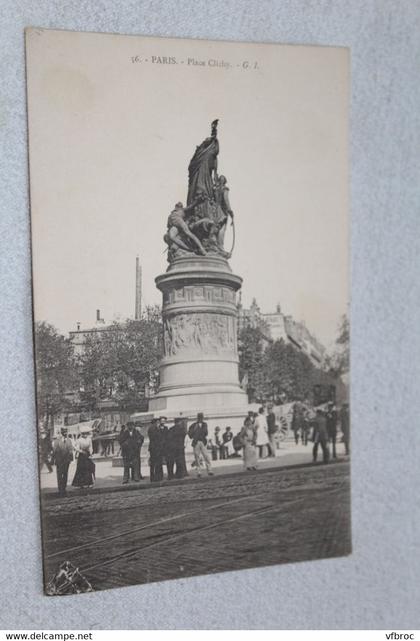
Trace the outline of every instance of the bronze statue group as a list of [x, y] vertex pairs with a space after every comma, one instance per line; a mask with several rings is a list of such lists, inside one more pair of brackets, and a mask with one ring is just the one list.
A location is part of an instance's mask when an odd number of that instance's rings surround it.
[[211, 127], [211, 135], [198, 145], [188, 167], [189, 179], [187, 201], [186, 207], [182, 202], [177, 202], [167, 220], [167, 230], [164, 236], [164, 240], [167, 245], [169, 262], [192, 253], [204, 256], [209, 254], [229, 258], [233, 249], [233, 244], [229, 251], [225, 251], [224, 244], [225, 234], [229, 219], [233, 225], [234, 216], [229, 199], [229, 190], [226, 177], [217, 173], [219, 145], [217, 135], [218, 120], [213, 120]]

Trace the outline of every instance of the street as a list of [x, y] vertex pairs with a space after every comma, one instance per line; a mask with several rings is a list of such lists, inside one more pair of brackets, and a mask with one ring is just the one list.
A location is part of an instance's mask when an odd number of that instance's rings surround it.
[[71, 561], [91, 583], [95, 590], [253, 567], [345, 555], [351, 552], [349, 462], [340, 461], [325, 466], [321, 464], [193, 479], [187, 483], [157, 487], [143, 486], [129, 492], [103, 492], [99, 494], [73, 495], [66, 499], [50, 498], [42, 502], [45, 581], [49, 580], [63, 561]]

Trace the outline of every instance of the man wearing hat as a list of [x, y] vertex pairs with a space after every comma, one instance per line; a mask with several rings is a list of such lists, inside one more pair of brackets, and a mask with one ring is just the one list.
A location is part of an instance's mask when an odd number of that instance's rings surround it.
[[131, 471], [132, 480], [136, 482], [140, 482], [140, 467], [139, 444], [139, 436], [132, 422], [128, 422], [121, 444], [121, 451], [123, 459], [124, 467], [123, 484], [127, 484], [129, 481]]
[[40, 433], [39, 445], [40, 463], [40, 472], [44, 463], [47, 468], [49, 473], [53, 473], [53, 469], [51, 465], [52, 451], [52, 446], [48, 430], [42, 430]]
[[163, 416], [161, 416], [158, 421], [156, 418], [152, 419], [151, 425], [148, 431], [149, 441], [150, 467], [150, 482], [163, 481], [163, 458], [165, 453], [168, 428], [165, 423], [167, 419]]
[[332, 444], [332, 455], [334, 459], [337, 458], [336, 451], [337, 424], [338, 415], [336, 410], [332, 401], [329, 401], [327, 409], [326, 418], [327, 431], [329, 440]]
[[185, 418], [177, 417], [174, 422], [174, 427], [175, 435], [174, 433], [175, 453], [174, 451], [176, 469], [175, 475], [176, 479], [183, 478], [188, 475], [185, 457], [185, 438], [187, 434], [187, 422]]
[[343, 435], [343, 439], [345, 447], [345, 454], [349, 456], [350, 450], [350, 424], [349, 409], [349, 405], [346, 401], [342, 406], [340, 413], [340, 417], [341, 429]]
[[212, 459], [215, 460], [221, 459], [223, 458], [223, 454], [224, 452], [222, 451], [223, 445], [223, 441], [220, 433], [221, 431], [220, 426], [216, 426], [214, 432], [214, 444], [212, 450]]
[[201, 474], [202, 460], [205, 463], [208, 475], [213, 475], [211, 468], [211, 462], [207, 448], [207, 441], [208, 429], [207, 424], [204, 420], [203, 413], [199, 412], [197, 415], [197, 421], [190, 426], [188, 432], [188, 436], [192, 439], [192, 443], [198, 475], [200, 478]]
[[73, 459], [73, 445], [71, 440], [68, 436], [68, 431], [67, 427], [62, 427], [60, 436], [55, 439], [53, 445], [53, 460], [56, 466], [57, 480], [59, 496], [66, 496], [66, 489], [68, 477], [68, 470], [70, 463]]
[[318, 446], [321, 445], [323, 456], [323, 461], [326, 465], [329, 461], [328, 434], [327, 429], [326, 417], [323, 411], [319, 407], [316, 411], [316, 416], [314, 422], [313, 443], [314, 441], [313, 452], [313, 458], [314, 464], [317, 460]]

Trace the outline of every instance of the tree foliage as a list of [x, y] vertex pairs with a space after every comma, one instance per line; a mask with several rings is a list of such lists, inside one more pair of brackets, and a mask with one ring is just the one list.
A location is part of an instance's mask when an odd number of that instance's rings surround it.
[[122, 322], [116, 322], [102, 329], [86, 333], [86, 337], [80, 353], [76, 357], [71, 341], [58, 333], [54, 327], [46, 323], [36, 323], [35, 335], [37, 386], [37, 404], [39, 420], [43, 420], [48, 425], [53, 425], [54, 417], [63, 411], [91, 410], [96, 411], [100, 402], [108, 399], [121, 409], [145, 409], [147, 392], [157, 385], [158, 368], [162, 353], [162, 327], [160, 321], [160, 310], [155, 306], [146, 309], [143, 319], [139, 321], [129, 320]]
[[35, 327], [35, 350], [37, 393], [37, 411], [39, 421], [44, 420], [46, 427], [53, 423], [56, 415], [69, 404], [67, 393], [74, 386], [76, 378], [75, 365], [72, 346], [69, 340], [58, 333], [52, 325], [44, 322], [36, 322]]
[[244, 387], [246, 387], [249, 399], [260, 398], [264, 392], [264, 381], [262, 368], [264, 356], [264, 343], [266, 340], [263, 333], [259, 327], [246, 327], [240, 333], [238, 339], [239, 363], [239, 375]]
[[94, 332], [87, 338], [83, 352], [78, 359], [81, 387], [81, 396], [85, 404], [93, 409], [99, 400], [112, 399], [122, 408], [142, 406], [147, 388], [155, 384], [159, 362], [162, 355], [161, 325], [152, 309], [149, 317], [138, 321], [128, 320], [122, 323], [116, 322], [99, 332]]
[[330, 384], [334, 382], [331, 376], [320, 368], [315, 366], [308, 356], [291, 343], [287, 343], [282, 339], [268, 342], [263, 333], [257, 328], [246, 328], [240, 333], [239, 348], [240, 373], [241, 379], [245, 381], [249, 400], [251, 402], [260, 402], [268, 400], [275, 402], [288, 401], [311, 398], [314, 384]]

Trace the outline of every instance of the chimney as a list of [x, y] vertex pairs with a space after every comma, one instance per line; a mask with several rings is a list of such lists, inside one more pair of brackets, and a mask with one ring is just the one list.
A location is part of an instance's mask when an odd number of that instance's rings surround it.
[[98, 308], [96, 311], [96, 321], [99, 322], [100, 320], [100, 311]]
[[141, 320], [141, 299], [142, 291], [141, 293], [142, 287], [142, 272], [140, 263], [138, 255], [136, 258], [136, 274], [135, 297], [135, 320]]

